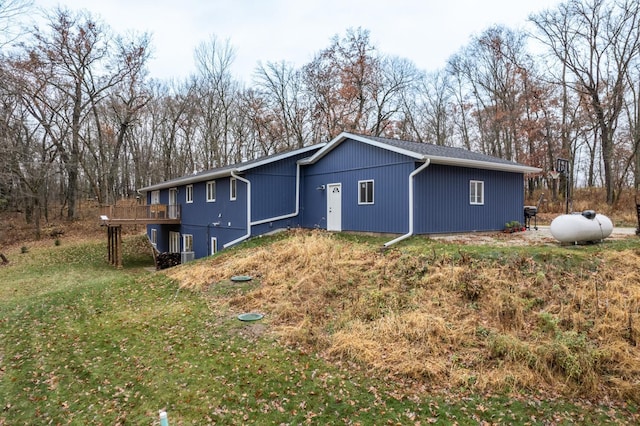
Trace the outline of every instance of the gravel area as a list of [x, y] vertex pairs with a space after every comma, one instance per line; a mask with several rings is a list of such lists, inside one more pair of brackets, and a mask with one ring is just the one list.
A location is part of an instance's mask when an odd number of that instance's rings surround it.
[[[463, 244], [483, 244], [506, 245], [559, 245], [560, 243], [551, 235], [549, 226], [538, 226], [537, 230], [533, 229], [509, 234], [500, 232], [486, 232], [440, 235], [431, 235], [430, 238], [436, 240], [441, 240]], [[636, 228], [622, 228], [614, 227], [612, 234], [605, 240], [628, 238], [635, 235]]]

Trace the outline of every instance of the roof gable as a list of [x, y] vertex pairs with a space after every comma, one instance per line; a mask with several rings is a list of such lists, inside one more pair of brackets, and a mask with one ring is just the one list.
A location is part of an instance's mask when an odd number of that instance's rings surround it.
[[538, 173], [541, 169], [460, 148], [451, 147], [393, 139], [380, 137], [359, 135], [343, 132], [308, 159], [300, 160], [300, 164], [312, 164], [318, 161], [345, 140], [350, 139], [402, 154], [420, 161], [429, 161], [434, 164], [439, 164], [484, 169], [528, 173]]

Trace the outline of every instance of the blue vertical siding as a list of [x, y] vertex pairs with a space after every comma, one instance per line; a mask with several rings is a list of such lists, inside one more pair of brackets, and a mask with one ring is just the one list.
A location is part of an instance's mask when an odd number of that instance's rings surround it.
[[[422, 164], [411, 157], [361, 142], [346, 139], [313, 164], [302, 166], [300, 180], [300, 210], [298, 216], [273, 220], [252, 227], [250, 236], [257, 236], [281, 228], [301, 227], [326, 229], [327, 198], [326, 187], [334, 182], [342, 185], [341, 223], [343, 231], [357, 231], [402, 234], [409, 230], [409, 175]], [[247, 184], [237, 179], [237, 200], [230, 201], [230, 176], [216, 179], [216, 201], [206, 202], [206, 181], [193, 183], [193, 203], [185, 203], [186, 185], [178, 186], [178, 202], [181, 206], [181, 225], [149, 225], [147, 230], [156, 229], [158, 251], [168, 251], [170, 230], [193, 235], [194, 250], [197, 258], [210, 255], [210, 239], [216, 236], [219, 250], [226, 244], [246, 235], [248, 219], [255, 222], [293, 214], [296, 209], [296, 162], [313, 154], [308, 152], [248, 169], [242, 177], [251, 182], [251, 219], [247, 217]], [[524, 200], [523, 174], [479, 169], [431, 164], [414, 178], [414, 233], [422, 234], [499, 230], [509, 221], [522, 220]], [[358, 181], [374, 180], [374, 203], [358, 205], [359, 191]], [[471, 180], [484, 181], [484, 205], [470, 205], [469, 184]], [[169, 203], [169, 188], [160, 191], [160, 203]], [[151, 201], [151, 192], [147, 192], [147, 202]]]
[[185, 204], [182, 195], [185, 191], [184, 186], [179, 187], [178, 196], [181, 203], [181, 221], [180, 230], [181, 234], [192, 234], [196, 259], [210, 254], [210, 237], [216, 237], [218, 242], [218, 248], [222, 249], [223, 245], [246, 234], [247, 214], [247, 185], [240, 180], [236, 180], [236, 200], [230, 200], [230, 177], [215, 179], [216, 185], [216, 199], [212, 202], [206, 202], [206, 181], [193, 183], [194, 203]]
[[[433, 164], [416, 176], [415, 187], [415, 232], [421, 234], [478, 231], [500, 230], [504, 228], [505, 223], [514, 220], [522, 221], [524, 198], [523, 177], [522, 173], [515, 173], [438, 165]], [[484, 205], [471, 205], [469, 199], [469, 180], [479, 180], [484, 182]]]
[[[181, 225], [170, 229], [167, 225], [149, 225], [147, 231], [150, 237], [152, 227], [158, 229], [158, 250], [168, 251], [169, 230], [178, 231], [182, 235], [190, 233], [193, 237], [193, 248], [197, 259], [211, 254], [211, 238], [216, 237], [219, 251], [226, 244], [247, 234], [247, 184], [239, 179], [236, 182], [236, 200], [230, 200], [230, 177], [216, 178], [216, 199], [212, 202], [206, 201], [206, 183], [213, 179], [193, 183], [193, 203], [186, 203], [186, 185], [177, 186], [177, 201], [181, 206]], [[313, 153], [304, 153], [251, 169], [241, 177], [251, 182], [251, 192], [252, 222], [294, 213], [296, 206], [296, 164], [298, 160], [307, 157]], [[252, 228], [252, 235], [259, 235], [280, 228], [295, 227], [299, 225], [299, 218], [290, 218], [266, 223]], [[160, 193], [160, 203], [168, 203], [170, 189], [162, 189]], [[152, 193], [148, 192], [147, 199], [150, 204]]]
[[[304, 167], [304, 182], [302, 219], [301, 226], [310, 228], [317, 227], [326, 229], [326, 192], [316, 188], [332, 183], [342, 183], [342, 229], [346, 231], [355, 231], [393, 233], [403, 233], [408, 229], [408, 176], [414, 168], [415, 159], [384, 149], [347, 139], [316, 163]], [[358, 184], [359, 180], [374, 180], [374, 204], [358, 205]]]
[[252, 221], [258, 221], [293, 213], [296, 208], [296, 179], [297, 161], [313, 154], [311, 153], [306, 153], [288, 158], [249, 170], [244, 177], [251, 181], [252, 201]]

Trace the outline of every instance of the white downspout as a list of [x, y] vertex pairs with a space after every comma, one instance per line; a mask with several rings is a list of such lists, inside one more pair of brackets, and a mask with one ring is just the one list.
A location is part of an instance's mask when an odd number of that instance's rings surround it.
[[413, 235], [414, 231], [414, 184], [413, 186], [414, 177], [430, 165], [430, 159], [426, 158], [424, 163], [419, 167], [412, 172], [409, 176], [409, 228], [408, 233], [394, 239], [385, 243], [383, 247], [388, 247], [409, 237]]
[[260, 220], [251, 222], [251, 225], [257, 225], [266, 223], [298, 216], [299, 212], [300, 190], [300, 165], [301, 164], [297, 163], [296, 176], [296, 194], [295, 209], [293, 213], [283, 215], [275, 217]]
[[235, 171], [231, 171], [231, 177], [241, 181], [247, 184], [247, 233], [244, 235], [234, 240], [223, 245], [223, 249], [233, 245], [245, 240], [251, 236], [251, 182], [248, 180], [237, 175]]

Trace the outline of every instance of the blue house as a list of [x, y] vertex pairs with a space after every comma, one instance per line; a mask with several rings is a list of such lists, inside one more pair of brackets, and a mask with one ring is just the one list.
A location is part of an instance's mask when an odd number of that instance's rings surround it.
[[294, 227], [326, 229], [330, 231], [348, 231], [396, 234], [386, 245], [390, 245], [410, 235], [502, 230], [506, 222], [523, 219], [524, 193], [524, 173], [538, 173], [540, 169], [461, 149], [385, 138], [343, 133], [330, 142], [179, 178], [139, 189], [147, 198], [147, 213], [171, 220], [148, 221], [147, 231], [151, 241], [159, 251], [182, 253], [182, 262], [205, 256], [255, 236], [279, 229]]

